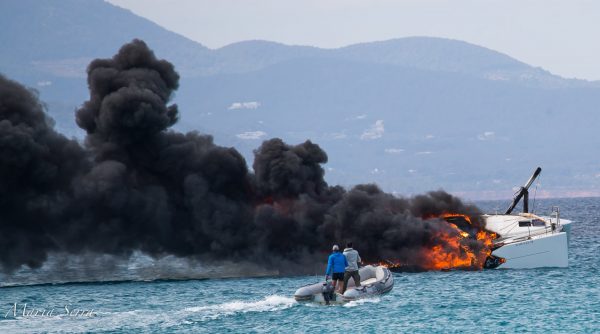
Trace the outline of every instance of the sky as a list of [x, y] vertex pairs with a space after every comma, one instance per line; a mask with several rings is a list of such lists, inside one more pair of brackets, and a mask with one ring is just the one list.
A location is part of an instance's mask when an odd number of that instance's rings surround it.
[[531, 65], [543, 68], [564, 77], [592, 80], [600, 80], [600, 44], [598, 40], [600, 29], [600, 1], [595, 0], [374, 0], [108, 0], [109, 2], [147, 18], [172, 31], [176, 32], [211, 48], [218, 48], [235, 42], [260, 39], [295, 45], [307, 45], [328, 48], [334, 48], [358, 43], [413, 36], [428, 36], [458, 39], [499, 51]]

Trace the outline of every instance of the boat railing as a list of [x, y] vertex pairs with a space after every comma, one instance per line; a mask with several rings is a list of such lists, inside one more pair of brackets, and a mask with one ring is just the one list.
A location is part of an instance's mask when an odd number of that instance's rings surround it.
[[550, 226], [545, 226], [543, 231], [540, 229], [537, 230], [532, 234], [530, 225], [528, 231], [528, 239], [531, 239], [531, 237], [543, 234], [553, 234], [558, 231], [560, 232], [560, 229], [558, 229], [560, 226], [560, 208], [557, 206], [552, 206], [551, 211], [549, 218]]
[[[560, 208], [557, 206], [552, 206], [552, 211], [550, 215], [550, 220], [553, 230], [557, 230], [555, 229], [560, 226]], [[555, 222], [553, 224], [552, 220], [553, 216], [555, 218]]]
[[[532, 239], [532, 237], [549, 234], [553, 234], [562, 231], [558, 228], [561, 226], [560, 219], [560, 210], [558, 206], [553, 206], [552, 211], [550, 215], [547, 220], [551, 224], [548, 226], [544, 226], [544, 228], [536, 228], [532, 230], [532, 226], [528, 226], [527, 232], [523, 232], [516, 234], [503, 238], [498, 238], [495, 242], [506, 243], [510, 243], [519, 242]], [[545, 221], [547, 219], [541, 218]]]

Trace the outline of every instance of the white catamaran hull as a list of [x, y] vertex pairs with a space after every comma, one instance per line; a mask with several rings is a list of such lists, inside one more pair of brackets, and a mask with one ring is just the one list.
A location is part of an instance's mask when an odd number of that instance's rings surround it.
[[503, 259], [506, 261], [496, 268], [505, 268], [518, 269], [544, 267], [568, 267], [568, 241], [566, 232], [556, 233], [531, 237], [531, 239], [513, 242], [502, 246], [492, 252], [492, 255]]
[[[498, 238], [494, 240], [493, 250], [491, 254], [486, 260], [484, 267], [488, 269], [499, 268], [513, 268], [517, 269], [547, 267], [568, 267], [568, 251], [571, 221], [560, 217], [560, 208], [552, 206], [552, 212], [549, 217], [543, 217], [529, 212], [529, 188], [542, 171], [539, 166], [526, 183], [516, 194], [511, 204], [504, 214], [483, 215], [486, 225], [486, 229], [497, 234]], [[511, 214], [521, 199], [523, 199], [523, 212], [519, 214]]]
[[568, 267], [568, 253], [569, 239], [571, 221], [566, 219], [559, 219], [558, 215], [554, 217], [544, 217], [529, 213], [523, 213], [516, 215], [484, 215], [487, 229], [498, 234], [500, 238], [496, 240], [492, 254], [492, 260], [487, 268], [509, 268], [518, 269], [548, 267]]

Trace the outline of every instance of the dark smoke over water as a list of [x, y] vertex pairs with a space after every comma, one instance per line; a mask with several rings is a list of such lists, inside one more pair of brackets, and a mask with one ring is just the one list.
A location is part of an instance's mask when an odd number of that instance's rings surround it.
[[[348, 190], [325, 183], [323, 166], [328, 156], [318, 145], [308, 141], [298, 145], [290, 145], [277, 138], [266, 141], [255, 151], [254, 172], [249, 172], [245, 159], [234, 149], [215, 145], [211, 136], [195, 132], [179, 133], [169, 129], [179, 118], [178, 106], [170, 103], [180, 77], [169, 62], [157, 59], [143, 41], [136, 40], [123, 46], [113, 58], [94, 60], [88, 67], [89, 98], [76, 113], [76, 122], [87, 134], [83, 145], [56, 132], [36, 94], [0, 75], [0, 250], [0, 265], [6, 273], [25, 265], [34, 268], [43, 265], [49, 253], [80, 254], [107, 254], [126, 258], [139, 251], [157, 258], [171, 256], [192, 258], [203, 263], [249, 262], [285, 273], [313, 272], [314, 263], [322, 263], [332, 244], [353, 240], [364, 259], [372, 261], [393, 258], [405, 263], [420, 264], [420, 248], [446, 242], [437, 238], [438, 232], [456, 233], [444, 221], [430, 217], [449, 212], [479, 216], [477, 209], [440, 190], [411, 198], [399, 198], [383, 192], [375, 185], [360, 185]], [[484, 247], [471, 241], [473, 247]]]

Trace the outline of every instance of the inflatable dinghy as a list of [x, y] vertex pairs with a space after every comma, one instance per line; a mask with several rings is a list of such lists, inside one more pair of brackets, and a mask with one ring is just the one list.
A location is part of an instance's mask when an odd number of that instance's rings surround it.
[[343, 295], [333, 291], [331, 282], [321, 282], [308, 285], [302, 287], [297, 290], [294, 295], [295, 300], [300, 301], [311, 301], [325, 304], [336, 303], [343, 303], [354, 300], [385, 294], [392, 290], [394, 283], [393, 277], [388, 268], [381, 266], [373, 266], [369, 265], [359, 269], [359, 273], [361, 281], [361, 287], [355, 287], [353, 279], [349, 280], [347, 289]]

